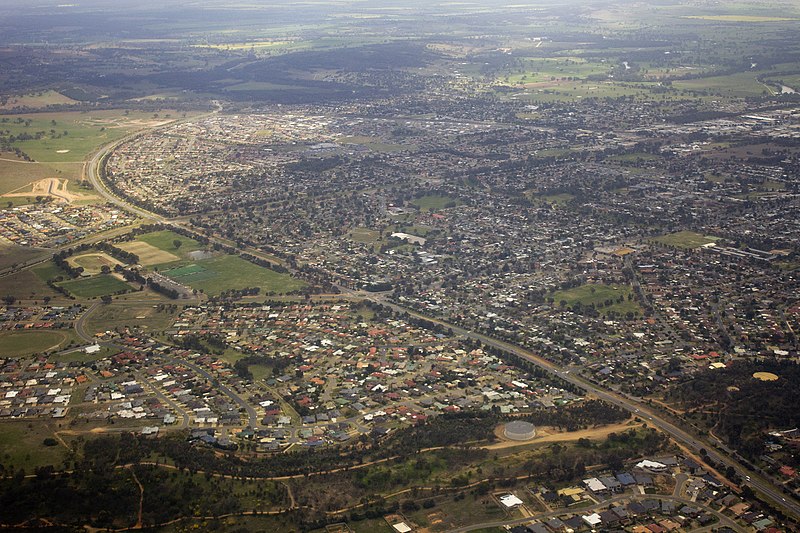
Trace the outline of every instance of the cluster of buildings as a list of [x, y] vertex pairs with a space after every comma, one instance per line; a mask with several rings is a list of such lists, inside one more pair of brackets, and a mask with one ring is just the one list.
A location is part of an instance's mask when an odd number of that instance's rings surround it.
[[[253, 359], [253, 367], [262, 367], [269, 371], [254, 383], [241, 382], [238, 387], [249, 392], [250, 401], [258, 413], [266, 434], [252, 437], [290, 441], [291, 434], [285, 430], [291, 424], [303, 426], [295, 435], [307, 443], [328, 439], [341, 442], [349, 434], [373, 432], [382, 435], [401, 425], [423, 420], [438, 413], [472, 409], [494, 409], [508, 414], [538, 407], [552, 407], [580, 401], [580, 397], [554, 386], [546, 379], [531, 376], [480, 349], [471, 349], [461, 341], [394, 319], [376, 321], [365, 317], [352, 304], [343, 301], [338, 303], [293, 303], [262, 305], [230, 305], [208, 304], [184, 307], [171, 331], [176, 342], [190, 335], [214, 335], [225, 339], [232, 348]], [[289, 405], [282, 405], [277, 398], [283, 398]]]
[[76, 304], [67, 306], [40, 306], [36, 305], [16, 306], [0, 306], [0, 330], [29, 330], [70, 328], [85, 309], [81, 304]]
[[581, 486], [569, 486], [557, 489], [545, 487], [532, 488], [524, 493], [511, 493], [498, 497], [498, 504], [512, 516], [516, 513], [535, 514], [525, 508], [535, 506], [543, 509], [546, 518], [534, 518], [528, 523], [510, 528], [513, 533], [559, 533], [567, 531], [625, 530], [640, 533], [663, 533], [698, 528], [710, 528], [717, 531], [778, 531], [778, 520], [767, 512], [757, 509], [690, 458], [670, 456], [641, 460], [625, 471], [603, 474], [584, 480]]
[[127, 226], [133, 222], [134, 216], [110, 204], [79, 205], [56, 203], [32, 204], [0, 209], [0, 243], [13, 244], [35, 247], [53, 247], [65, 245], [96, 233], [115, 227]]
[[0, 359], [0, 419], [21, 418], [64, 418], [68, 407], [72, 400], [72, 393], [75, 388], [90, 381], [84, 369], [61, 362], [51, 362], [45, 357], [38, 357], [32, 360], [24, 360], [12, 358]]

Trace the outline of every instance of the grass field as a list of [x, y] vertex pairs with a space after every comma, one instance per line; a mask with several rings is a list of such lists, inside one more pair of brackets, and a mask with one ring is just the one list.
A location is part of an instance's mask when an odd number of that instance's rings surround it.
[[51, 330], [28, 330], [26, 331], [8, 331], [0, 332], [0, 356], [21, 356], [48, 351], [59, 347], [71, 340], [71, 336], [66, 332]]
[[558, 194], [554, 194], [532, 195], [532, 200], [536, 203], [543, 203], [555, 206], [562, 207], [574, 199], [574, 195], [567, 193], [560, 193]]
[[63, 298], [63, 296], [49, 287], [36, 272], [31, 269], [18, 272], [6, 277], [0, 278], [0, 296], [12, 295], [21, 300], [40, 300], [45, 297], [58, 298]]
[[[204, 248], [200, 243], [190, 238], [182, 236], [170, 230], [164, 230], [145, 234], [137, 237], [137, 241], [143, 242], [157, 249], [167, 253], [180, 259], [188, 259], [188, 253]], [[177, 240], [181, 242], [180, 248], [176, 248], [174, 243]], [[176, 261], [173, 259], [160, 264], [164, 264]]]
[[0, 130], [7, 130], [14, 136], [24, 133], [31, 135], [43, 132], [41, 138], [16, 142], [14, 145], [38, 162], [83, 162], [91, 152], [103, 145], [120, 138], [137, 129], [162, 123], [178, 115], [173, 111], [164, 111], [156, 114], [141, 112], [130, 112], [126, 116], [123, 111], [111, 110], [80, 112], [36, 113], [0, 117]]
[[336, 141], [341, 144], [351, 144], [360, 145], [365, 147], [372, 151], [378, 152], [391, 153], [407, 150], [411, 150], [416, 149], [416, 145], [407, 145], [382, 142], [379, 138], [363, 136], [354, 136], [350, 137], [341, 137]]
[[435, 195], [427, 195], [416, 199], [411, 202], [412, 204], [417, 206], [421, 209], [429, 211], [436, 211], [457, 205], [461, 203], [458, 199], [454, 197]]
[[28, 108], [32, 109], [43, 108], [52, 105], [69, 105], [78, 103], [78, 102], [55, 91], [50, 90], [42, 92], [15, 96], [10, 97], [4, 105], [0, 106], [0, 110], [19, 108]]
[[163, 274], [179, 282], [196, 289], [201, 290], [210, 295], [217, 295], [226, 290], [254, 287], [261, 287], [262, 294], [272, 292], [280, 294], [300, 289], [307, 284], [286, 274], [281, 274], [265, 268], [260, 267], [233, 255], [222, 255], [198, 262], [185, 265], [163, 272]]
[[67, 261], [74, 266], [83, 267], [85, 272], [89, 274], [99, 274], [103, 266], [107, 266], [113, 269], [113, 267], [119, 263], [118, 261], [104, 253], [90, 253], [72, 257]]
[[86, 319], [85, 329], [92, 334], [112, 330], [118, 327], [129, 327], [155, 331], [162, 330], [170, 326], [175, 316], [175, 312], [170, 311], [168, 307], [160, 307], [156, 304], [124, 304], [115, 302], [103, 307], [102, 312], [95, 312]]
[[547, 82], [563, 78], [583, 79], [591, 75], [599, 75], [609, 73], [613, 65], [606, 62], [596, 62], [577, 57], [553, 57], [549, 58], [526, 58], [522, 60], [522, 64], [517, 68], [512, 68], [498, 78], [497, 82], [508, 85], [512, 85]]
[[378, 242], [380, 233], [376, 230], [372, 230], [367, 228], [358, 227], [353, 229], [350, 233], [350, 237], [353, 241], [368, 244]]
[[150, 266], [178, 261], [180, 258], [174, 254], [156, 247], [146, 242], [138, 241], [130, 241], [132, 242], [121, 243], [116, 246], [131, 253], [136, 254], [139, 258], [139, 263], [145, 266]]
[[65, 272], [60, 268], [52, 261], [47, 262], [31, 269], [30, 270], [34, 273], [43, 281], [47, 281], [55, 278], [59, 276], [64, 276]]
[[52, 446], [45, 446], [43, 442], [45, 438], [54, 438], [53, 432], [47, 423], [42, 421], [2, 421], [0, 425], [0, 461], [7, 466], [14, 465], [15, 468], [24, 468], [29, 474], [38, 466], [52, 465], [61, 469], [66, 450], [62, 445]]
[[670, 246], [687, 249], [694, 249], [712, 243], [720, 239], [715, 237], [705, 236], [695, 232], [689, 231], [682, 231], [666, 235], [653, 239], [657, 242]]
[[726, 22], [751, 22], [755, 23], [762, 22], [774, 22], [795, 21], [800, 19], [794, 18], [768, 16], [742, 15], [700, 15], [698, 16], [688, 16], [682, 17], [688, 19], [695, 19], [711, 21]]
[[[597, 305], [612, 300], [612, 304], [597, 308], [601, 315], [611, 311], [624, 315], [630, 312], [634, 314], [641, 314], [641, 309], [633, 296], [633, 290], [627, 285], [620, 286], [616, 285], [592, 284], [586, 284], [578, 287], [554, 292], [551, 296], [554, 300], [555, 305], [561, 305], [562, 300], [569, 308], [578, 303], [584, 306]], [[622, 302], [617, 302], [618, 297], [622, 297]]]
[[117, 278], [110, 275], [102, 275], [84, 279], [70, 280], [58, 283], [59, 286], [64, 288], [76, 297], [87, 298], [92, 298], [106, 295], [110, 295], [122, 291], [127, 291], [132, 290], [131, 286]]
[[758, 96], [768, 89], [756, 79], [758, 72], [742, 72], [724, 76], [714, 76], [688, 80], [675, 80], [672, 85], [676, 89], [695, 91], [706, 91], [723, 96], [737, 97]]

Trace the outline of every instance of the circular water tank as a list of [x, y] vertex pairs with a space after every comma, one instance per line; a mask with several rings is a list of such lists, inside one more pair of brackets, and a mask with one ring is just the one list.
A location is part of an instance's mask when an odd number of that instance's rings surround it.
[[536, 434], [536, 426], [530, 423], [522, 421], [514, 421], [505, 425], [504, 432], [505, 437], [512, 440], [519, 441], [525, 441], [534, 438]]

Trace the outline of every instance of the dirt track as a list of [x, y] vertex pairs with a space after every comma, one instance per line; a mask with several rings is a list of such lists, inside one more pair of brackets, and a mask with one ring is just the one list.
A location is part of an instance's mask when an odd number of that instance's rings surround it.
[[638, 426], [629, 419], [629, 420], [616, 424], [604, 426], [571, 432], [559, 432], [551, 427], [537, 427], [537, 434], [534, 438], [527, 441], [515, 441], [509, 440], [502, 436], [502, 426], [498, 427], [496, 434], [503, 441], [485, 446], [483, 448], [492, 450], [509, 448], [533, 444], [576, 441], [582, 438], [593, 439], [598, 439], [607, 437], [611, 433], [618, 432], [622, 432]]

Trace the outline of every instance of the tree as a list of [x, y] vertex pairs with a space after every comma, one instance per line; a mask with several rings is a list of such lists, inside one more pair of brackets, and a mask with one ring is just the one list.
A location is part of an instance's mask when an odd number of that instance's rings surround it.
[[7, 295], [2, 298], [3, 302], [7, 305], [13, 305], [16, 301], [17, 300], [15, 296], [11, 295]]
[[173, 242], [174, 247], [176, 250], [180, 248], [182, 244], [182, 241], [179, 239], [174, 239]]
[[101, 266], [101, 273], [104, 274], [110, 274], [111, 270], [111, 269], [107, 264], [106, 266], [105, 264]]

